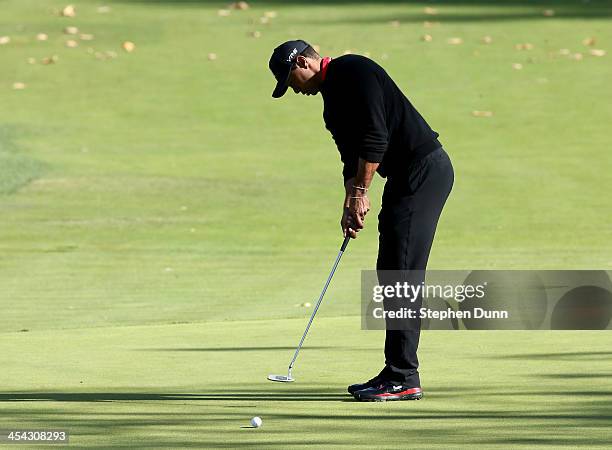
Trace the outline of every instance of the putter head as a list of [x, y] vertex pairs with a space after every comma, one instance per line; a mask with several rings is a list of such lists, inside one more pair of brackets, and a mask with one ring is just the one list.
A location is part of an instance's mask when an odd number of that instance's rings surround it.
[[294, 378], [288, 375], [270, 375], [266, 378], [270, 381], [281, 382], [294, 382], [295, 380]]

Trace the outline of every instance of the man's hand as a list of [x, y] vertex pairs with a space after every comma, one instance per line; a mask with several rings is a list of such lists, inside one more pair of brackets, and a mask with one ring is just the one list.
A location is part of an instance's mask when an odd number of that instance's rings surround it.
[[369, 212], [370, 208], [370, 202], [367, 194], [363, 191], [358, 190], [354, 190], [349, 197], [348, 211], [352, 219], [358, 230], [363, 229], [364, 227], [365, 216]]
[[366, 193], [355, 189], [350, 189], [347, 193], [345, 200], [341, 224], [344, 238], [349, 234], [354, 240], [357, 236], [357, 232], [364, 228], [365, 217], [370, 209], [370, 203]]
[[368, 188], [375, 172], [380, 163], [374, 163], [368, 162], [360, 158], [357, 174], [355, 177], [346, 180], [345, 187], [345, 197], [343, 213], [341, 221], [341, 225], [344, 237], [350, 235], [354, 240], [357, 236], [357, 232], [364, 228], [364, 223], [366, 215], [370, 209], [370, 202], [367, 194]]
[[343, 233], [344, 238], [349, 235], [354, 239], [356, 238], [356, 234], [359, 230], [354, 223], [352, 216], [349, 211], [349, 207], [344, 207], [342, 216], [341, 221], [341, 226]]

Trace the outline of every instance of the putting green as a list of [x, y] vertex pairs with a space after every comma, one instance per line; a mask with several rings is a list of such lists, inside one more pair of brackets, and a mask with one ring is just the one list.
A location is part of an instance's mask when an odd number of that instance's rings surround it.
[[[611, 410], [610, 369], [610, 338], [596, 332], [424, 332], [421, 347], [422, 379], [426, 397], [421, 402], [357, 403], [345, 391], [347, 383], [365, 379], [381, 364], [381, 332], [364, 332], [359, 330], [359, 318], [348, 318], [323, 318], [317, 321], [295, 368], [296, 383], [270, 383], [265, 376], [285, 370], [304, 320], [259, 321], [63, 330], [3, 334], [0, 347], [3, 357], [0, 428], [24, 427], [69, 428], [72, 445], [126, 447], [237, 447], [256, 444], [265, 447], [383, 447], [440, 448], [480, 445], [490, 447], [546, 446], [607, 447]], [[262, 429], [248, 428], [252, 416], [263, 417]]]
[[[250, 9], [219, 16], [225, 2], [143, 0], [107, 2], [110, 12], [97, 11], [104, 2], [85, 0], [76, 3], [76, 18], [59, 17], [52, 12], [65, 4], [32, 0], [5, 0], [0, 35], [11, 39], [0, 47], [0, 287], [0, 354], [0, 427], [69, 428], [78, 447], [307, 446], [461, 447], [607, 446], [610, 429], [611, 334], [584, 332], [424, 332], [421, 352], [424, 401], [359, 405], [344, 393], [347, 384], [368, 378], [382, 365], [382, 334], [358, 329], [360, 271], [374, 266], [377, 240], [374, 215], [357, 241], [351, 242], [295, 369], [296, 383], [285, 385], [268, 383], [265, 376], [285, 370], [311, 310], [299, 305], [316, 299], [341, 242], [338, 223], [342, 194], [339, 157], [322, 123], [320, 98], [269, 98], [274, 82], [266, 66], [271, 49], [286, 38], [302, 37], [320, 46], [323, 54], [368, 53], [390, 73], [440, 135], [457, 171], [456, 184], [440, 223], [429, 266], [436, 269], [509, 268], [609, 269], [612, 265], [612, 218], [608, 192], [612, 192], [612, 162], [609, 152], [612, 94], [609, 88], [612, 3], [608, 1], [437, 1], [432, 16], [429, 3], [255, 1]], [[255, 414], [264, 418], [262, 429], [243, 428]], [[380, 204], [381, 179], [372, 188], [373, 211]], [[121, 48], [126, 40], [137, 45], [131, 54]], [[492, 111], [492, 117], [473, 117], [473, 111]], [[79, 28], [76, 36], [63, 33], [68, 25]], [[515, 45], [528, 43], [532, 50], [516, 50]], [[70, 38], [79, 42], [76, 48], [65, 47]], [[260, 20], [273, 10], [277, 17]], [[55, 64], [42, 63], [56, 54]], [[598, 57], [591, 50], [609, 51]]]

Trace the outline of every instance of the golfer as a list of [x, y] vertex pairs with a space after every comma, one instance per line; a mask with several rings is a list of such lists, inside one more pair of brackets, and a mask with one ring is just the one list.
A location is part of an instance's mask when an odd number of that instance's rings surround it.
[[[386, 179], [380, 212], [378, 216], [379, 244], [377, 266], [379, 282], [391, 271], [406, 270], [425, 271], [438, 220], [453, 184], [454, 174], [451, 162], [438, 137], [382, 67], [367, 57], [349, 54], [335, 58], [322, 57], [304, 40], [284, 42], [274, 50], [268, 65], [277, 80], [272, 96], [279, 99], [290, 87], [296, 94], [311, 95], [322, 94], [324, 107], [323, 114], [325, 125], [334, 139], [342, 160], [345, 191], [341, 224], [343, 234], [355, 238], [364, 227], [370, 204], [368, 190], [376, 172]], [[378, 375], [366, 382], [349, 386], [348, 391], [358, 400], [364, 401], [420, 399], [423, 395], [418, 370], [417, 348], [419, 343], [420, 327], [403, 320], [386, 320], [385, 365]], [[384, 299], [385, 312], [399, 307], [390, 300]], [[419, 297], [412, 307], [418, 309], [423, 299]], [[411, 282], [419, 283], [425, 278], [418, 275]]]

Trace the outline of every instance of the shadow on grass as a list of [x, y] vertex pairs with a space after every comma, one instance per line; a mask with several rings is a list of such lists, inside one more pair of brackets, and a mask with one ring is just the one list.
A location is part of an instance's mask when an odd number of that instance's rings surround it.
[[601, 360], [601, 358], [612, 357], [612, 351], [593, 351], [589, 352], [569, 352], [547, 353], [516, 354], [512, 355], [495, 355], [490, 358], [497, 359], [533, 360], [538, 360], [555, 359], [564, 360], [568, 359], [573, 360]]
[[[211, 347], [189, 348], [159, 348], [137, 349], [133, 349], [136, 351], [166, 351], [189, 352], [238, 352], [261, 351], [269, 351], [290, 350], [295, 351], [296, 347], [278, 346], [268, 346], [264, 347]], [[304, 347], [304, 350], [310, 349], [311, 350], [336, 349], [339, 347], [315, 346], [311, 346], [307, 347]]]
[[325, 402], [334, 401], [343, 401], [351, 397], [346, 393], [341, 393], [337, 390], [321, 389], [293, 389], [280, 392], [272, 388], [264, 390], [238, 390], [229, 388], [223, 392], [217, 391], [199, 394], [191, 393], [135, 393], [113, 392], [85, 393], [44, 392], [36, 393], [31, 392], [23, 393], [0, 393], [0, 402], [35, 402], [46, 401], [69, 402], [113, 402], [136, 401], [244, 401], [248, 402], [261, 401], [273, 402], [278, 401], [294, 401], [298, 402], [309, 401]]
[[612, 379], [612, 373], [570, 373], [566, 374], [537, 374], [532, 376], [540, 378], [557, 379], [566, 379], [570, 380], [581, 379]]
[[[506, 0], [502, 2], [494, 2], [483, 0], [453, 0], [419, 1], [406, 4], [405, 0], [293, 0], [264, 0], [252, 3], [258, 7], [315, 6], [348, 7], [352, 5], [379, 5], [381, 13], [385, 13], [384, 6], [407, 6], [407, 13], [400, 16], [357, 18], [356, 22], [364, 23], [396, 19], [406, 22], [430, 21], [453, 22], [488, 21], [545, 19], [543, 11], [548, 9], [554, 11], [554, 17], [588, 19], [595, 19], [612, 17], [612, 0], [591, 0], [587, 2], [580, 0]], [[232, 1], [196, 0], [115, 0], [116, 3], [134, 3], [171, 6], [205, 6], [211, 8], [223, 8]], [[422, 11], [426, 7], [439, 8], [438, 15], [426, 14]], [[455, 13], [459, 9], [466, 7], [473, 9], [469, 14]], [[355, 18], [347, 17], [345, 22], [353, 22]], [[473, 8], [482, 8], [482, 11], [474, 12]], [[452, 13], [444, 9], [453, 8]], [[411, 15], [410, 10], [419, 12]], [[505, 9], [509, 10], [507, 12], [499, 11]]]

